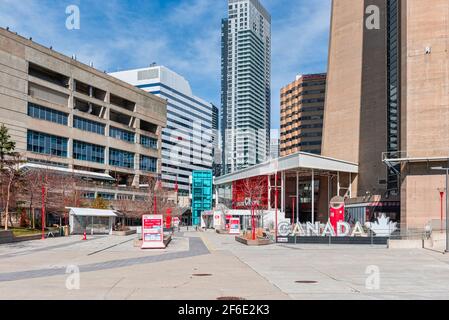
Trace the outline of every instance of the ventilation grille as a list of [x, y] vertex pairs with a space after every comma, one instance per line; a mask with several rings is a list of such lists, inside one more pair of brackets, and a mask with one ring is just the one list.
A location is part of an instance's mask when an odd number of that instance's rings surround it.
[[159, 70], [157, 69], [148, 69], [150, 70], [146, 70], [140, 71], [138, 73], [138, 81], [154, 79], [159, 77]]

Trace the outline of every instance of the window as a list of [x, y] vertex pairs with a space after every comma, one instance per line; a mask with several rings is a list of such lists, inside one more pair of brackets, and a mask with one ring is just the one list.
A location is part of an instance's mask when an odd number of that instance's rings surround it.
[[97, 134], [104, 135], [105, 133], [105, 125], [101, 123], [89, 120], [75, 116], [74, 118], [73, 127], [84, 131], [92, 132]]
[[110, 137], [111, 137], [128, 142], [134, 143], [135, 139], [135, 134], [131, 132], [117, 128], [113, 127], [110, 127]]
[[73, 158], [79, 160], [92, 162], [99, 163], [104, 163], [104, 155], [105, 149], [104, 147], [75, 140], [73, 143]]
[[109, 164], [112, 166], [122, 167], [132, 169], [134, 168], [134, 154], [132, 153], [111, 148], [109, 152]]
[[29, 103], [28, 106], [28, 114], [30, 117], [38, 119], [52, 122], [67, 126], [68, 124], [68, 118], [67, 114], [62, 112], [58, 111], [45, 107], [31, 103]]
[[141, 135], [140, 138], [140, 143], [143, 147], [153, 149], [157, 149], [158, 147], [158, 140], [156, 139]]
[[114, 200], [115, 199], [115, 195], [114, 194], [106, 193], [98, 193], [98, 198], [102, 198], [102, 199], [110, 201], [110, 200]]
[[128, 110], [129, 111], [134, 112], [136, 103], [120, 97], [113, 94], [110, 94], [110, 103], [114, 105]]
[[61, 157], [67, 157], [67, 145], [68, 139], [43, 133], [28, 130], [27, 135], [27, 151], [33, 152], [35, 153], [51, 155]]
[[69, 87], [69, 77], [66, 76], [55, 72], [51, 70], [32, 63], [30, 61], [28, 71], [29, 75], [38, 78], [42, 80], [47, 81], [60, 86], [67, 88]]
[[141, 155], [140, 158], [140, 170], [150, 172], [157, 172], [157, 159], [155, 158], [145, 156]]

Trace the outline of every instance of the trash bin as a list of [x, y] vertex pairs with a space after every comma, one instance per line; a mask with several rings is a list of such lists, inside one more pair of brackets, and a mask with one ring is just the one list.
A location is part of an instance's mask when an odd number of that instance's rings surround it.
[[67, 236], [65, 237], [69, 236], [69, 227], [68, 226], [64, 226], [63, 228], [64, 232], [64, 236]]
[[59, 228], [59, 236], [62, 236], [60, 237], [64, 236], [64, 227], [62, 226], [60, 227]]

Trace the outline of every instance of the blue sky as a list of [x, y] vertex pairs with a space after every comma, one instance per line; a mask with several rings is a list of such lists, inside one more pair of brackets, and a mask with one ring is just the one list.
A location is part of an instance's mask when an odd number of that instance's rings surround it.
[[[190, 81], [194, 94], [219, 106], [220, 102], [220, 29], [221, 18], [226, 17], [227, 4], [226, 0], [29, 0], [0, 0], [0, 26], [4, 27], [8, 26], [16, 32], [46, 46], [52, 46], [55, 50], [70, 56], [75, 53], [79, 60], [86, 63], [93, 62], [96, 68], [110, 72], [148, 66], [153, 62], [166, 66], [181, 74]], [[281, 87], [294, 80], [296, 74], [301, 73], [326, 72], [330, 16], [330, 0], [260, 0], [272, 15], [272, 128], [279, 128], [279, 92]], [[67, 5], [78, 4], [81, 14], [81, 30], [69, 30], [64, 26], [67, 16], [65, 12]]]

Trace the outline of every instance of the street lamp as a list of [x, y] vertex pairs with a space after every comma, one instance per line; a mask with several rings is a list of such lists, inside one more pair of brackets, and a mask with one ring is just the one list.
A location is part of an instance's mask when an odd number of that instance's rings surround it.
[[443, 200], [445, 193], [445, 188], [438, 188], [439, 193], [440, 197], [440, 229], [443, 230]]
[[[277, 185], [278, 179], [278, 173], [276, 169], [275, 176], [275, 185], [274, 187], [270, 187], [270, 194], [272, 189], [274, 188], [275, 192], [275, 223], [274, 221], [275, 227], [275, 242], [277, 242], [278, 230], [278, 206], [279, 192], [279, 188], [283, 189]], [[271, 176], [268, 178], [271, 179]]]
[[[449, 211], [449, 192], [446, 192], [446, 248], [445, 253], [449, 253], [449, 219], [448, 215]], [[449, 190], [449, 168], [437, 167], [433, 167], [435, 168], [431, 168], [432, 170], [445, 171], [446, 173], [446, 190]]]
[[290, 196], [290, 197], [292, 200], [292, 225], [296, 224], [295, 223], [295, 202], [297, 198], [297, 196]]

